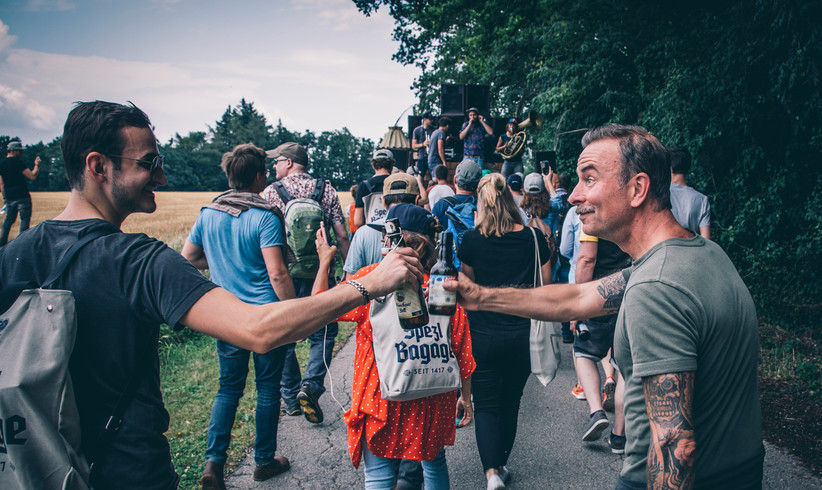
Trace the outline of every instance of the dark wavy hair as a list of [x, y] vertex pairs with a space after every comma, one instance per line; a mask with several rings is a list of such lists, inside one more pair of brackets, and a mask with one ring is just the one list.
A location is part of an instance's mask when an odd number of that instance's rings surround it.
[[98, 100], [90, 102], [77, 102], [67, 117], [61, 141], [61, 147], [68, 181], [71, 189], [81, 190], [84, 185], [84, 170], [86, 157], [92, 152], [98, 152], [107, 156], [112, 160], [115, 170], [121, 167], [121, 159], [113, 155], [121, 155], [125, 144], [121, 130], [126, 127], [151, 128], [149, 117], [131, 102], [126, 105]]

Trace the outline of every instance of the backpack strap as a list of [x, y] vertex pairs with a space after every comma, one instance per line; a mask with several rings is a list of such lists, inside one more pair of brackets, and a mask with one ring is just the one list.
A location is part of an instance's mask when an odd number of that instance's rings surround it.
[[290, 194], [285, 188], [281, 181], [274, 182], [274, 188], [277, 193], [282, 201], [284, 206], [294, 198]]
[[315, 186], [313, 191], [309, 198], [321, 204], [322, 199], [325, 189], [325, 180], [321, 178], [317, 178], [315, 182]]
[[41, 287], [47, 289], [62, 276], [65, 271], [73, 260], [78, 252], [82, 248], [90, 242], [97, 238], [110, 234], [111, 233], [101, 230], [93, 230], [70, 246], [55, 268], [42, 284]]
[[453, 196], [446, 196], [441, 199], [449, 203], [452, 207], [460, 204], [459, 200], [455, 199], [457, 198]]

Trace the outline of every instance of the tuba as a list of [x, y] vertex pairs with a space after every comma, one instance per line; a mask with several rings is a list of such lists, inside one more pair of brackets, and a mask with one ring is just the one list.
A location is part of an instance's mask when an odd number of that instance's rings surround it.
[[509, 141], [500, 153], [503, 159], [510, 159], [518, 155], [524, 147], [526, 139], [526, 134], [525, 129], [532, 126], [537, 129], [541, 129], [543, 125], [543, 121], [540, 115], [535, 111], [531, 110], [528, 114], [528, 118], [518, 124], [517, 129], [519, 130]]

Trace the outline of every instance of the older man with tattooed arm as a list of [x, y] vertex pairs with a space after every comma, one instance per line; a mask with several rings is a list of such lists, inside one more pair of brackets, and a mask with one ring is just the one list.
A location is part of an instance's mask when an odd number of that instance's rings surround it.
[[620, 273], [581, 285], [552, 285], [530, 290], [481, 288], [461, 274], [458, 282], [451, 281], [447, 286], [459, 292], [461, 304], [468, 309], [481, 309], [563, 322], [618, 312], [613, 355], [625, 377], [626, 455], [616, 488], [761, 488], [764, 453], [757, 382], [758, 327], [754, 302], [733, 264], [719, 246], [682, 228], [671, 213], [669, 161], [666, 148], [644, 128], [614, 124], [589, 131], [582, 139], [584, 149], [577, 163], [579, 182], [569, 199], [577, 208], [585, 233], [612, 241], [633, 258], [633, 265]]

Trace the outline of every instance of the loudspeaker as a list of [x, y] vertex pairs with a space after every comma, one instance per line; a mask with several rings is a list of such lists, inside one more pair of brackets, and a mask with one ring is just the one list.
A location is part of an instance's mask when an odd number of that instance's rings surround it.
[[489, 116], [490, 102], [490, 85], [470, 85], [466, 84], [464, 91], [465, 95], [464, 102], [464, 110], [466, 111], [472, 107], [476, 107], [480, 115], [487, 117]]
[[465, 88], [465, 84], [443, 84], [441, 87], [440, 114], [464, 114], [466, 108], [464, 105], [465, 101], [464, 96]]
[[402, 149], [392, 148], [390, 150], [394, 156], [395, 162], [394, 166], [404, 171], [408, 169], [409, 163], [409, 156], [411, 151], [407, 149]]

